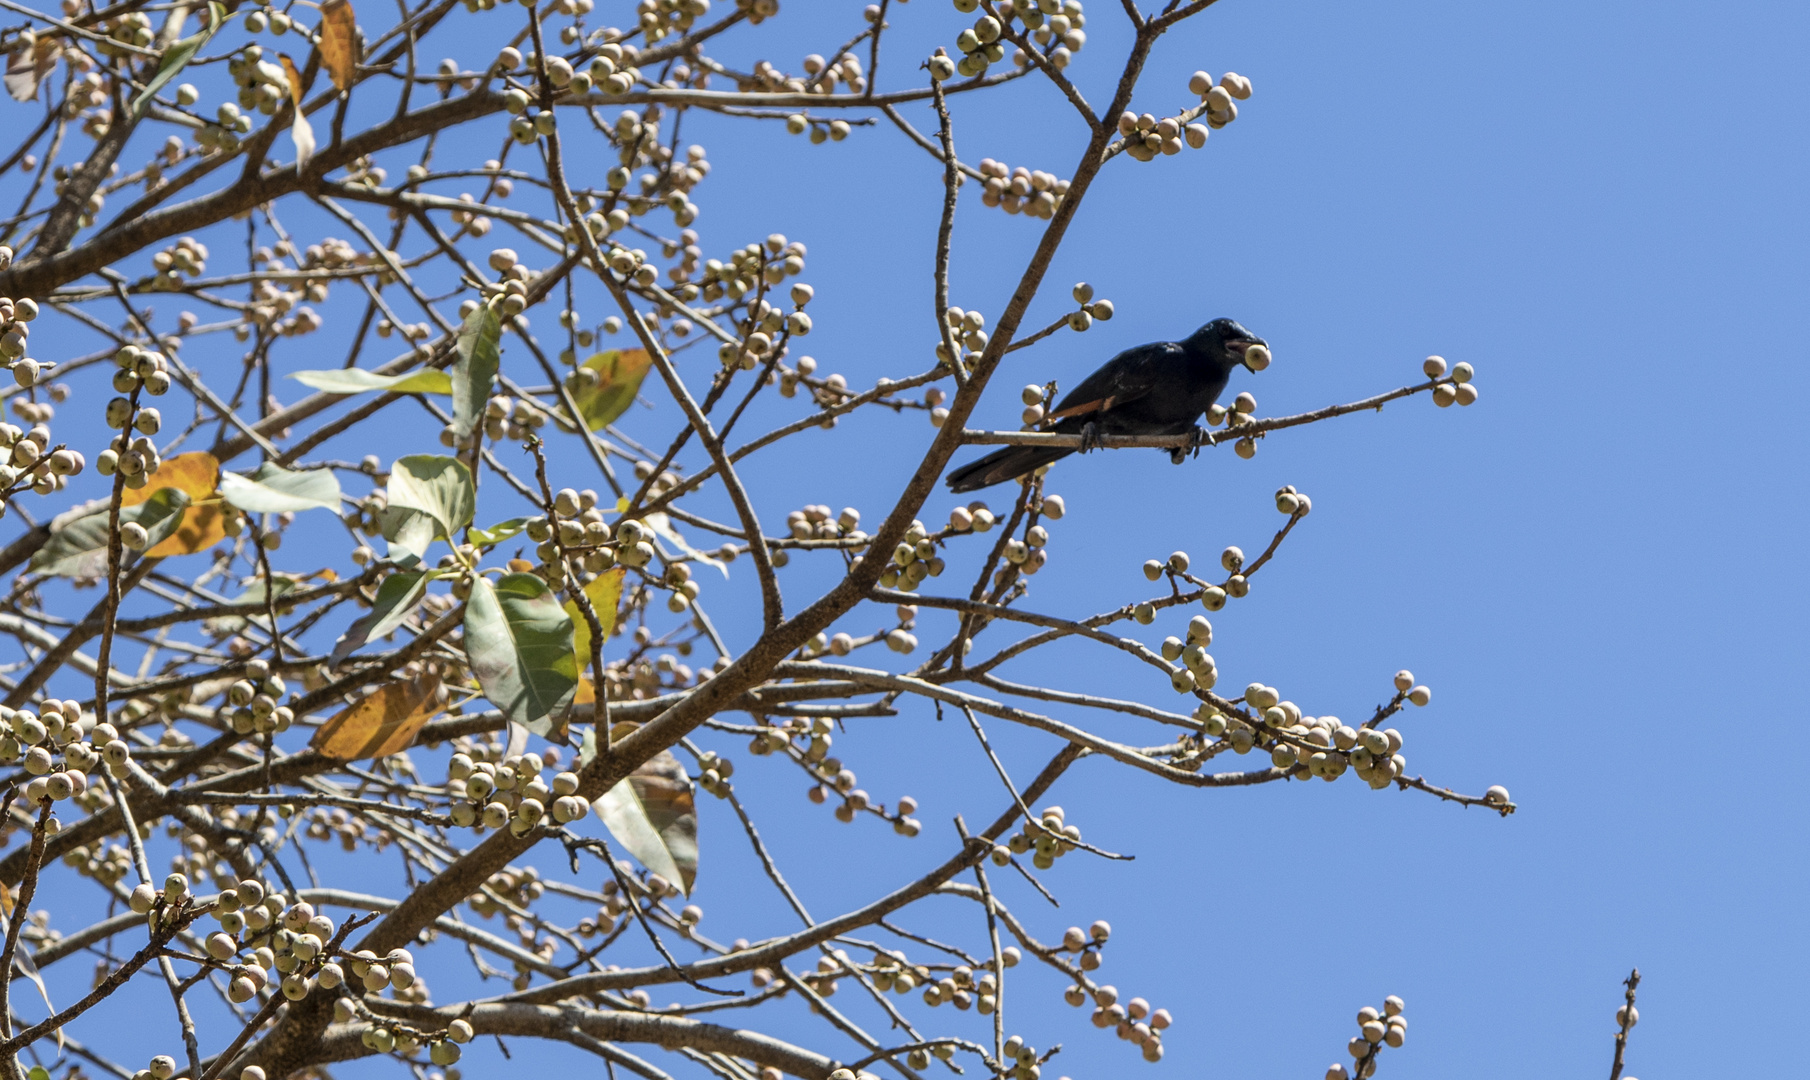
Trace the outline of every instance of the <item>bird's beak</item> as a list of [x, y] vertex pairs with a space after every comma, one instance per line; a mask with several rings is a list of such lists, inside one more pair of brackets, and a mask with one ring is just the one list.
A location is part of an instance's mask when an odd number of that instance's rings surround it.
[[1253, 372], [1260, 372], [1269, 366], [1270, 359], [1266, 342], [1261, 337], [1235, 340], [1231, 346], [1240, 363]]

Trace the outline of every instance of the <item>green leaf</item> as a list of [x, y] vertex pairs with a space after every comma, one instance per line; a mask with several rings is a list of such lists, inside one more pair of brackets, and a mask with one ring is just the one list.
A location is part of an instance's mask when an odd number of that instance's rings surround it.
[[388, 559], [399, 564], [410, 565], [421, 561], [436, 537], [438, 526], [431, 516], [418, 510], [390, 507], [381, 512], [379, 520], [381, 534], [388, 540]]
[[592, 431], [600, 430], [620, 417], [634, 401], [641, 385], [651, 367], [651, 357], [644, 349], [599, 352], [586, 360], [582, 367], [597, 372], [598, 382], [593, 386], [584, 381], [574, 384], [573, 396], [586, 423]]
[[[612, 836], [651, 872], [658, 873], [690, 895], [698, 870], [697, 819], [692, 784], [682, 766], [670, 751], [663, 751], [636, 769], [631, 775], [592, 803], [599, 817]], [[585, 733], [584, 748], [595, 756], [594, 728]]]
[[287, 470], [266, 461], [250, 479], [234, 473], [222, 473], [219, 484], [220, 492], [225, 501], [243, 511], [255, 513], [278, 513], [320, 508], [338, 511], [342, 491], [334, 473], [326, 468], [297, 471]]
[[474, 582], [464, 618], [464, 644], [471, 668], [486, 698], [503, 711], [507, 719], [545, 737], [556, 727], [555, 717], [570, 702], [578, 686], [578, 671], [572, 651], [573, 625], [556, 596], [540, 577], [523, 572], [503, 576], [494, 586], [481, 575]]
[[[70, 522], [52, 535], [32, 559], [32, 570], [64, 577], [97, 578], [106, 573], [110, 520], [109, 511], [104, 509]], [[190, 496], [179, 488], [170, 487], [159, 490], [143, 503], [119, 509], [119, 522], [135, 522], [144, 527], [149, 535], [148, 551], [176, 532], [191, 501]]]
[[452, 539], [472, 521], [475, 510], [475, 487], [467, 466], [453, 457], [440, 455], [411, 455], [397, 460], [392, 467], [387, 487], [389, 512], [385, 516], [384, 534], [387, 539], [396, 540], [386, 521], [396, 518], [398, 531], [403, 530], [407, 515], [393, 512], [413, 511], [426, 516], [433, 524], [435, 530], [428, 539]]
[[40, 1064], [32, 1067], [27, 1075], [28, 1080], [50, 1080], [50, 1074], [48, 1070]]
[[160, 58], [158, 69], [141, 94], [132, 102], [131, 109], [134, 120], [141, 119], [159, 91], [180, 73], [223, 24], [228, 15], [225, 5], [214, 0], [209, 0], [210, 23], [196, 34], [176, 41], [164, 50]]
[[468, 534], [471, 543], [480, 547], [494, 546], [523, 532], [530, 518], [526, 517], [516, 517], [499, 523], [486, 529], [472, 529]]
[[463, 322], [456, 338], [457, 358], [452, 367], [453, 426], [455, 437], [466, 439], [481, 419], [500, 365], [499, 345], [501, 326], [496, 312], [486, 305], [480, 305]]
[[391, 573], [380, 585], [371, 611], [355, 622], [337, 642], [331, 654], [329, 666], [335, 669], [352, 653], [371, 640], [380, 639], [401, 625], [415, 609], [425, 592], [428, 583], [435, 575], [427, 571]]
[[370, 391], [414, 393], [453, 394], [453, 380], [446, 372], [432, 369], [387, 376], [359, 368], [322, 369], [293, 372], [288, 376], [314, 389], [337, 394], [353, 394]]

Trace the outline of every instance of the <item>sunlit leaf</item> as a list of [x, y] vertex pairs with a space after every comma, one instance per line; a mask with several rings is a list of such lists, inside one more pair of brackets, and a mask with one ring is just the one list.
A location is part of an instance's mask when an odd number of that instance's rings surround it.
[[389, 683], [332, 718], [317, 731], [309, 745], [324, 756], [342, 761], [379, 758], [408, 749], [421, 727], [445, 709], [439, 698], [440, 677], [430, 672], [415, 680]]
[[147, 551], [147, 555], [160, 558], [202, 552], [225, 538], [225, 516], [221, 506], [213, 500], [220, 468], [218, 460], [209, 452], [197, 451], [167, 459], [142, 489], [127, 488], [122, 494], [122, 507], [143, 503], [159, 490], [169, 487], [183, 491], [192, 500], [189, 509], [175, 533]]
[[574, 397], [585, 422], [592, 431], [600, 430], [620, 417], [633, 402], [643, 381], [651, 367], [651, 357], [644, 349], [599, 352], [586, 360], [582, 367], [598, 372], [599, 382], [594, 386], [586, 385], [574, 392]]
[[480, 305], [463, 320], [456, 339], [456, 359], [452, 368], [453, 428], [458, 439], [467, 439], [481, 419], [500, 365], [499, 343], [501, 326], [496, 312], [487, 305]]
[[335, 369], [298, 371], [287, 376], [313, 389], [339, 394], [352, 394], [370, 391], [446, 394], [452, 394], [452, 379], [445, 371], [426, 370], [388, 376], [357, 368], [339, 368]]
[[349, 0], [326, 0], [321, 7], [321, 21], [318, 46], [323, 64], [337, 89], [343, 94], [353, 85], [357, 55], [357, 34], [355, 13]]
[[395, 549], [420, 558], [433, 539], [451, 539], [472, 520], [475, 509], [475, 490], [468, 468], [455, 458], [442, 455], [412, 455], [399, 459], [393, 464], [388, 485], [388, 506], [380, 518], [382, 533]]
[[[584, 588], [583, 592], [589, 601], [607, 639], [614, 626], [623, 589], [625, 570], [621, 567], [615, 567], [599, 575]], [[573, 646], [577, 669], [582, 673], [590, 663], [590, 648], [591, 634], [589, 624], [574, 601], [567, 601], [564, 607], [574, 626]]]
[[331, 653], [330, 666], [337, 667], [353, 652], [371, 640], [379, 640], [401, 625], [415, 609], [425, 592], [432, 575], [426, 571], [392, 573], [381, 583], [371, 611], [355, 622], [338, 641]]
[[579, 679], [572, 649], [573, 624], [549, 586], [537, 575], [512, 572], [493, 585], [483, 576], [475, 579], [464, 617], [464, 645], [472, 671], [485, 695], [510, 721], [524, 725], [535, 734], [546, 735], [555, 730], [556, 718], [571, 701]]
[[318, 508], [338, 511], [341, 498], [340, 485], [332, 470], [327, 468], [291, 471], [266, 461], [251, 478], [228, 472], [221, 475], [219, 485], [224, 500], [242, 511], [254, 513], [283, 513]]
[[518, 517], [504, 521], [485, 529], [472, 528], [468, 534], [471, 543], [481, 547], [493, 546], [522, 533], [530, 519], [526, 517]]
[[[688, 896], [692, 891], [698, 868], [697, 822], [692, 782], [671, 751], [663, 751], [636, 769], [632, 774], [592, 803], [599, 817], [612, 836], [647, 869], [680, 886]], [[596, 752], [594, 730], [586, 730], [580, 761], [587, 762]]]
[[[51, 535], [50, 540], [32, 557], [32, 570], [60, 576], [97, 579], [106, 573], [110, 523], [109, 510], [103, 509], [72, 521]], [[185, 492], [173, 486], [158, 490], [141, 504], [120, 509], [120, 523], [136, 522], [147, 530], [153, 548], [176, 533], [191, 499]]]
[[228, 15], [226, 6], [216, 1], [209, 3], [210, 18], [206, 26], [195, 34], [177, 41], [165, 49], [161, 55], [157, 71], [146, 85], [142, 93], [132, 102], [131, 109], [134, 119], [142, 118], [159, 91], [180, 73], [223, 24]]

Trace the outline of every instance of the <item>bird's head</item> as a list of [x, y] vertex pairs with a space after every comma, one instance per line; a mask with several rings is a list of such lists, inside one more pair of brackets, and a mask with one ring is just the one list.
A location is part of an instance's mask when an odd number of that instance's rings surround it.
[[[1243, 327], [1234, 319], [1218, 318], [1200, 327], [1185, 343], [1190, 350], [1225, 364], [1227, 368], [1243, 365], [1257, 372], [1268, 365], [1267, 343]], [[1264, 346], [1253, 362], [1251, 351], [1253, 346]]]

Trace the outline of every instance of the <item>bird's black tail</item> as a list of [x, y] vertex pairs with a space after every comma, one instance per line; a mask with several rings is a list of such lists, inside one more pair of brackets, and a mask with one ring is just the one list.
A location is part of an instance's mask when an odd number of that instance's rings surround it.
[[1064, 448], [1021, 446], [1007, 446], [952, 471], [945, 480], [952, 492], [961, 493], [977, 490], [1025, 475], [1041, 466], [1067, 456], [1072, 450]]

